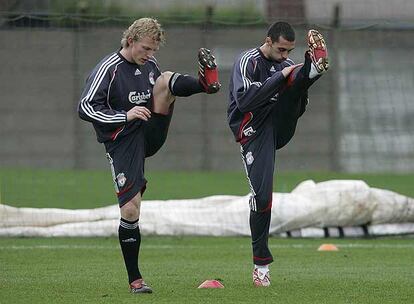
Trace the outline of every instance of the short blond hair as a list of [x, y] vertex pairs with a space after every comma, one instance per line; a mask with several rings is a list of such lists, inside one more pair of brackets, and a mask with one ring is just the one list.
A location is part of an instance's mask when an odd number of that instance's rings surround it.
[[165, 43], [165, 33], [161, 25], [156, 19], [150, 18], [141, 18], [136, 20], [124, 31], [122, 36], [121, 43], [122, 47], [128, 47], [128, 38], [132, 38], [133, 40], [137, 41], [145, 37], [149, 37], [156, 41], [160, 42], [161, 45]]

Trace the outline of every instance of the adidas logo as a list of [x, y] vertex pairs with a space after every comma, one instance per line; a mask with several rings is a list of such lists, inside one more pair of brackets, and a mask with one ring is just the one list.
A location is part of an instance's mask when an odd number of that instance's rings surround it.
[[270, 72], [276, 72], [275, 68], [274, 67], [273, 65], [270, 69]]
[[134, 238], [131, 238], [127, 239], [121, 241], [125, 243], [136, 242], [136, 239]]
[[135, 76], [140, 75], [142, 74], [140, 70], [137, 68], [134, 74]]

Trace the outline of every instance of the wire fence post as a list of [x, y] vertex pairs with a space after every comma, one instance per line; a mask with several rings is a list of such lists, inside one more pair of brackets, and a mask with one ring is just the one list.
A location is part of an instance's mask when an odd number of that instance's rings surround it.
[[[73, 95], [72, 99], [73, 103], [73, 111], [76, 113], [78, 102], [80, 95], [80, 87], [79, 83], [80, 79], [79, 63], [80, 59], [80, 38], [79, 36], [80, 28], [77, 24], [73, 29], [73, 53], [72, 51], [73, 59]], [[74, 120], [73, 133], [73, 167], [76, 169], [82, 169], [82, 152], [81, 154], [82, 145], [80, 125], [81, 122], [77, 114], [73, 115]]]
[[[209, 129], [209, 120], [208, 97], [204, 93], [201, 98], [201, 117], [200, 121], [202, 125], [201, 124], [202, 149], [201, 154], [202, 156], [201, 161], [200, 170], [207, 171], [212, 170], [211, 152], [211, 141]], [[211, 5], [207, 5], [205, 11], [205, 20], [202, 25], [202, 29], [201, 42], [203, 47], [208, 46], [209, 38], [212, 28], [212, 19], [214, 12], [214, 7]]]
[[329, 59], [331, 68], [329, 72], [329, 77], [326, 78], [329, 83], [329, 98], [330, 126], [331, 130], [330, 134], [331, 138], [330, 140], [331, 144], [330, 153], [330, 166], [331, 170], [337, 172], [342, 171], [340, 161], [341, 155], [340, 155], [341, 125], [339, 111], [339, 95], [338, 91], [339, 87], [338, 81], [339, 73], [338, 49], [336, 46], [336, 38], [338, 34], [338, 29], [340, 25], [340, 5], [336, 4], [333, 10], [333, 14], [332, 27], [329, 32], [328, 37], [328, 47], [330, 50], [330, 55]]

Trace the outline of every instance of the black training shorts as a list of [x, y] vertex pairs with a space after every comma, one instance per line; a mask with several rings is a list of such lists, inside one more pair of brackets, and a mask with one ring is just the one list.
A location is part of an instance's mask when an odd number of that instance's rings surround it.
[[120, 207], [136, 196], [139, 192], [144, 193], [147, 181], [144, 176], [144, 168], [145, 158], [154, 155], [162, 146], [167, 138], [168, 130], [172, 115], [172, 108], [169, 115], [163, 115], [152, 112], [150, 120], [145, 122], [135, 131], [123, 137], [119, 137], [113, 142], [106, 142], [105, 145], [107, 158], [109, 162], [116, 193]]

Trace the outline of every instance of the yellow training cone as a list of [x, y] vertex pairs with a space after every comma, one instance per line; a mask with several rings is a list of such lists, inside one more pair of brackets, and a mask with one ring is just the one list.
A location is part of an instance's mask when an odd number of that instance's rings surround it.
[[318, 251], [338, 251], [338, 249], [335, 245], [331, 244], [322, 244], [318, 249]]

